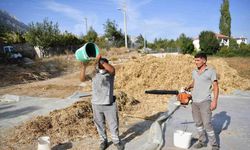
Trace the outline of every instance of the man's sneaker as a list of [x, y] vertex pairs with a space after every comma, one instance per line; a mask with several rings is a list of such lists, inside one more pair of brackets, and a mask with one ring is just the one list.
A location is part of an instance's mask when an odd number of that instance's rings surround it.
[[99, 150], [105, 150], [108, 146], [108, 145], [107, 141], [103, 141], [100, 145]]
[[117, 150], [124, 150], [124, 145], [120, 142], [116, 144], [114, 144], [117, 148]]
[[219, 150], [219, 146], [217, 145], [213, 145], [212, 148], [212, 150]]
[[195, 150], [196, 149], [199, 149], [203, 147], [206, 147], [208, 145], [206, 143], [202, 142], [199, 141], [198, 143], [194, 145]]

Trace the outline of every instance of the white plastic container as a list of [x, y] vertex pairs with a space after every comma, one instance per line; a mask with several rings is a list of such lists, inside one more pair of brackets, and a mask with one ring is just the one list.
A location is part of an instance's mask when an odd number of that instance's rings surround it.
[[41, 136], [43, 137], [39, 137], [38, 140], [38, 150], [51, 150], [50, 145], [50, 138], [47, 136]]
[[192, 137], [192, 133], [188, 132], [185, 132], [181, 130], [176, 130], [174, 133], [174, 144], [175, 146], [180, 148], [187, 149], [190, 147]]

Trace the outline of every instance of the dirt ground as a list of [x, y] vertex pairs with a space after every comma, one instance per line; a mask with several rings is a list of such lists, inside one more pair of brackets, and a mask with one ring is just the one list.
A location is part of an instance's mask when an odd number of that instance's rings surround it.
[[[118, 104], [121, 126], [121, 133], [122, 135], [130, 131], [126, 129], [130, 125], [143, 120], [150, 123], [143, 124], [144, 128], [142, 131], [145, 131], [155, 118], [162, 112], [166, 111], [169, 96], [162, 96], [148, 95], [144, 94], [145, 90], [155, 89], [178, 90], [191, 82], [191, 70], [195, 67], [193, 57], [188, 55], [174, 56], [168, 56], [162, 58], [143, 56], [135, 52], [128, 53], [125, 49], [118, 50], [116, 49], [104, 54], [116, 68], [115, 89], [115, 94], [118, 98]], [[69, 56], [62, 56], [54, 58], [45, 59], [44, 61], [38, 61], [33, 67], [13, 66], [0, 66], [4, 72], [1, 71], [0, 90], [0, 95], [7, 94], [25, 95], [43, 97], [55, 97], [66, 98], [76, 91], [91, 91], [91, 82], [87, 81], [82, 84], [79, 80], [79, 65], [74, 59], [73, 55]], [[13, 147], [17, 147], [21, 145], [30, 144], [34, 146], [34, 139], [43, 134], [50, 135], [53, 139], [52, 143], [57, 146], [66, 141], [72, 141], [77, 142], [80, 138], [80, 141], [90, 138], [91, 142], [91, 137], [96, 138], [96, 132], [91, 119], [91, 108], [88, 102], [79, 102], [65, 109], [51, 112], [49, 116], [41, 116], [33, 119], [16, 128], [12, 133], [10, 137], [6, 142], [10, 144], [19, 143]], [[250, 74], [249, 69], [250, 63], [249, 58], [209, 58], [208, 64], [216, 69], [218, 74], [220, 88], [222, 94], [230, 94], [234, 89], [246, 90], [250, 90]], [[136, 132], [133, 136], [139, 135], [141, 126], [136, 126]], [[94, 143], [86, 142], [78, 144], [78, 147], [85, 146]], [[87, 72], [88, 75], [93, 69], [93, 66], [89, 65]], [[41, 75], [40, 72], [46, 72], [46, 74]], [[21, 76], [24, 71], [26, 76]], [[238, 62], [242, 62], [239, 66]], [[73, 148], [77, 149], [77, 146]]]
[[226, 62], [227, 62], [229, 66], [237, 70], [240, 76], [244, 78], [250, 79], [250, 58], [243, 58], [237, 57], [234, 57], [230, 58], [224, 58]]

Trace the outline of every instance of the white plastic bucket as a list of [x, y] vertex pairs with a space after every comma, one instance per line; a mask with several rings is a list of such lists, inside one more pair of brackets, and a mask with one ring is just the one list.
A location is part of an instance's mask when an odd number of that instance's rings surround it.
[[190, 147], [192, 137], [192, 133], [188, 132], [185, 132], [181, 130], [176, 130], [174, 133], [174, 144], [175, 146], [180, 148], [187, 149]]
[[51, 150], [50, 145], [50, 138], [47, 136], [41, 136], [43, 137], [39, 137], [38, 140], [38, 150]]

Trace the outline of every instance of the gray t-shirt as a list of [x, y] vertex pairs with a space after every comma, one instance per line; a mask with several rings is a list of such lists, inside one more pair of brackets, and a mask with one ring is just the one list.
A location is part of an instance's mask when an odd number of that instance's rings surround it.
[[114, 75], [110, 75], [109, 73], [101, 73], [99, 72], [95, 74], [95, 75], [92, 79], [92, 104], [99, 105], [108, 105], [113, 103], [114, 101], [113, 97], [114, 81]]
[[192, 96], [193, 102], [200, 102], [208, 100], [211, 100], [212, 85], [215, 80], [217, 80], [217, 78], [215, 70], [211, 68], [206, 67], [204, 71], [199, 75], [198, 73], [198, 69], [194, 69], [192, 73], [192, 77], [194, 81], [194, 88], [192, 92]]

